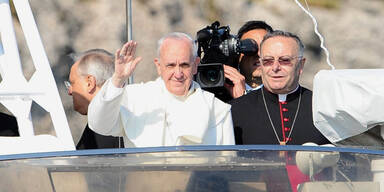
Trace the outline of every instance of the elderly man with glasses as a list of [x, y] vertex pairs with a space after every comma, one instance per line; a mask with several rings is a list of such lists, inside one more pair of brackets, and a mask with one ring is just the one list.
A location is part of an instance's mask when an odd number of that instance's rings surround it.
[[299, 78], [303, 71], [305, 60], [303, 56], [304, 46], [299, 38], [295, 35], [288, 32], [278, 31], [274, 31], [266, 35], [261, 43], [260, 50], [260, 57], [263, 88], [252, 92], [231, 102], [232, 106], [232, 113], [234, 125], [236, 142], [238, 144], [274, 144], [287, 145], [285, 144], [300, 145], [310, 141], [319, 144], [330, 143], [316, 128], [313, 124], [312, 115], [312, 92], [309, 90], [299, 85]]
[[[309, 142], [320, 144], [326, 144], [330, 143], [317, 129], [313, 124], [312, 113], [312, 91], [309, 90], [299, 85], [299, 78], [303, 71], [305, 60], [303, 56], [304, 46], [299, 37], [288, 32], [279, 31], [275, 31], [265, 35], [260, 46], [260, 52], [261, 74], [263, 87], [248, 94], [232, 101], [232, 112], [235, 134], [236, 144], [269, 144], [292, 145], [300, 145]], [[280, 153], [280, 157], [286, 157], [286, 167], [292, 191], [296, 192], [298, 184], [309, 180], [308, 176], [301, 173], [295, 165], [294, 156], [290, 153]]]
[[[92, 49], [74, 56], [75, 63], [72, 65], [69, 77], [69, 81], [64, 82], [68, 91], [68, 95], [72, 96], [74, 109], [82, 115], [88, 115], [88, 105], [98, 92], [106, 80], [112, 76], [114, 69], [114, 59], [112, 54], [105, 50], [101, 49]], [[89, 149], [112, 148], [118, 148], [123, 145], [122, 138], [100, 135], [92, 131], [87, 125], [83, 132], [82, 136], [76, 147], [78, 149]]]

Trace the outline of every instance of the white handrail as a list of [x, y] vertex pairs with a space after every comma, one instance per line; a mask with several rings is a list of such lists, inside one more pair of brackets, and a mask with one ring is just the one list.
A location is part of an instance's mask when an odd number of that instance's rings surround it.
[[[67, 150], [74, 150], [75, 148], [64, 110], [45, 50], [44, 49], [28, 0], [12, 0], [24, 33], [25, 39], [30, 52], [36, 70], [29, 81], [26, 80], [23, 74], [19, 56], [16, 38], [13, 26], [11, 13], [8, 0], [0, 0], [0, 27], [1, 43], [3, 47], [3, 51], [0, 55], [0, 64], [2, 80], [0, 84], [0, 102], [11, 112], [16, 116], [19, 128], [20, 138], [15, 138], [16, 142], [23, 146], [15, 147], [18, 148], [14, 153], [27, 152]], [[40, 137], [34, 135], [33, 126], [30, 112], [33, 100], [50, 114], [57, 137], [52, 136], [48, 136], [32, 139], [32, 137]], [[5, 139], [0, 137], [0, 143], [9, 142], [9, 138]], [[51, 147], [36, 146], [34, 145], [54, 145]], [[12, 151], [7, 151], [3, 153], [13, 153]]]

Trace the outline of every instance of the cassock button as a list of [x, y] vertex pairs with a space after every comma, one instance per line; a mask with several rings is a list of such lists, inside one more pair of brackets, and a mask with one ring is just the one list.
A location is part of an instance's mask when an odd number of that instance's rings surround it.
[[282, 110], [283, 112], [287, 112], [289, 110], [287, 108], [283, 108]]
[[284, 118], [283, 121], [288, 122], [289, 120], [289, 118]]
[[281, 104], [288, 104], [286, 103], [288, 102], [285, 101], [281, 102]]
[[285, 126], [284, 131], [290, 131], [290, 128], [286, 127]]
[[286, 138], [286, 142], [291, 141], [293, 139], [291, 138]]

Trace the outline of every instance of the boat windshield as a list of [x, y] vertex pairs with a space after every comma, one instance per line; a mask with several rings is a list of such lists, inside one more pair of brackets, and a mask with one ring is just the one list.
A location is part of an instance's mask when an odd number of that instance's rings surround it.
[[374, 176], [380, 173], [380, 167], [376, 164], [383, 160], [383, 151], [330, 147], [280, 146], [264, 145], [252, 146], [229, 146], [169, 147], [130, 149], [112, 149], [43, 153], [1, 156], [0, 167], [1, 172], [0, 187], [6, 191], [292, 191], [293, 187], [301, 191], [331, 191], [335, 190], [344, 191], [379, 191], [379, 182], [375, 182]]

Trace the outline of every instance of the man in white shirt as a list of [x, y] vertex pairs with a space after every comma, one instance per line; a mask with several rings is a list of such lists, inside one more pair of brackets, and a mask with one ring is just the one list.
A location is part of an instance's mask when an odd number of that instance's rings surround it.
[[104, 135], [123, 136], [125, 147], [146, 147], [202, 144], [207, 145], [234, 145], [234, 136], [230, 106], [215, 98], [213, 94], [201, 89], [199, 85], [193, 81], [193, 76], [197, 71], [197, 66], [200, 60], [197, 56], [196, 46], [193, 40], [187, 34], [174, 32], [167, 35], [158, 41], [158, 57], [154, 60], [159, 76], [156, 80], [141, 84], [125, 85], [126, 79], [131, 75], [140, 59], [135, 57], [136, 42], [131, 41], [125, 44], [121, 50], [117, 50], [115, 54], [115, 71], [112, 77], [105, 84], [89, 105], [88, 119], [90, 128], [96, 132]]
[[[72, 96], [74, 109], [82, 115], [87, 115], [89, 103], [98, 92], [106, 80], [111, 77], [114, 72], [114, 59], [112, 54], [103, 49], [90, 49], [83, 53], [72, 56], [75, 61], [71, 68], [69, 76], [69, 81], [64, 81], [68, 91], [68, 95]], [[76, 149], [88, 149], [111, 148], [119, 148], [123, 146], [120, 138], [116, 137], [106, 136], [98, 134], [92, 131], [87, 124], [77, 145], [76, 144]]]

